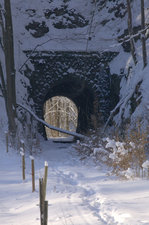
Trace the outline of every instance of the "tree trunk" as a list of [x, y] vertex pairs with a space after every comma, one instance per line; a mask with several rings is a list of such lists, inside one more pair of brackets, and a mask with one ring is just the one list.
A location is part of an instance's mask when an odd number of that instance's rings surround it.
[[145, 32], [145, 21], [144, 6], [144, 0], [141, 0], [141, 29], [143, 30], [141, 35], [142, 45], [142, 50], [143, 62], [145, 68], [147, 64], [147, 56], [146, 47]]
[[4, 23], [2, 13], [2, 8], [0, 4], [0, 24], [2, 31], [2, 35], [0, 40], [0, 44], [3, 51], [4, 51], [4, 45], [3, 47], [4, 37], [4, 32], [5, 34], [4, 29]]
[[6, 111], [8, 115], [7, 102], [7, 93], [6, 86], [4, 78], [4, 75], [1, 63], [0, 61], [0, 74], [1, 86], [1, 90], [5, 101]]
[[[0, 72], [1, 88], [2, 94], [4, 98], [6, 110], [7, 111], [7, 115], [8, 115], [7, 104], [7, 90], [6, 85], [5, 78], [2, 66], [2, 64], [0, 61]], [[3, 47], [4, 41], [5, 32], [4, 29], [4, 23], [2, 14], [2, 10], [0, 6], [0, 23], [2, 30], [2, 35], [1, 42], [0, 42], [2, 50], [4, 51], [4, 45]]]
[[11, 13], [11, 9], [10, 0], [6, 0], [4, 1], [5, 13], [5, 22], [4, 49], [5, 58], [6, 70], [6, 75], [7, 93], [7, 104], [8, 116], [9, 130], [14, 136], [16, 133], [16, 125], [15, 121], [16, 113], [16, 97], [15, 78], [15, 72], [14, 55], [13, 36], [12, 18]]
[[132, 22], [132, 18], [131, 9], [130, 0], [127, 0], [127, 4], [128, 18], [128, 30], [130, 37], [131, 52], [133, 60], [134, 60], [135, 66], [137, 63], [137, 59], [135, 50], [134, 41], [133, 37], [131, 37], [133, 34]]

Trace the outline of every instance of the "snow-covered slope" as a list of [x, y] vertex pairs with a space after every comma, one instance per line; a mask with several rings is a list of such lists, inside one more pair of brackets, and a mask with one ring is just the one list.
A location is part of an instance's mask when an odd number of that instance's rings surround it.
[[94, 162], [94, 158], [89, 157], [85, 159], [69, 144], [53, 143], [50, 141], [45, 141], [41, 142], [41, 146], [42, 152], [37, 149], [33, 154], [35, 161], [35, 177], [36, 191], [32, 194], [31, 173], [31, 163], [28, 151], [25, 155], [26, 167], [26, 180], [22, 182], [21, 155], [9, 146], [9, 153], [6, 153], [5, 138], [5, 134], [0, 130], [0, 187], [0, 224], [10, 225], [26, 225], [30, 224], [35, 225], [40, 225], [39, 194], [39, 177], [43, 176], [44, 170], [44, 165], [45, 159], [48, 163], [48, 167], [47, 198], [49, 204], [48, 215], [48, 224], [60, 225], [64, 224], [85, 225], [101, 225], [105, 224], [110, 225], [149, 225], [149, 219], [148, 213], [149, 203], [149, 190], [148, 188], [149, 184], [148, 180], [137, 179], [128, 181], [123, 181], [116, 178], [107, 176], [108, 171], [106, 167], [101, 164]]
[[[19, 44], [21, 49], [25, 50], [29, 49], [33, 50], [36, 45], [43, 45], [38, 47], [38, 49], [45, 50], [75, 50], [84, 51], [89, 50], [104, 51], [108, 49], [115, 51], [116, 50], [114, 44], [118, 44], [117, 41], [117, 36], [121, 34], [121, 28], [126, 29], [127, 27], [127, 21], [120, 16], [116, 18], [114, 15], [115, 11], [120, 8], [115, 9], [114, 7], [117, 7], [117, 2], [113, 1], [104, 1], [107, 3], [103, 3], [103, 7], [101, 7], [101, 1], [97, 1], [97, 4], [90, 1], [82, 1], [78, 0], [74, 1], [71, 0], [67, 1], [62, 0], [46, 1], [45, 0], [39, 1], [34, 0], [31, 2], [28, 0], [24, 2], [20, 0], [18, 1], [13, 1], [13, 6], [12, 10], [14, 19], [14, 28], [15, 38], [20, 40]], [[126, 12], [125, 4], [123, 4], [123, 11]], [[40, 22], [39, 27], [38, 24], [33, 24]], [[122, 4], [120, 0], [118, 4]], [[32, 27], [28, 25], [32, 23]], [[117, 45], [119, 49], [120, 45]], [[89, 36], [90, 38], [88, 42]]]
[[[21, 53], [24, 50], [35, 50], [84, 51], [97, 51], [101, 52], [106, 51], [114, 51], [119, 52], [118, 56], [111, 62], [110, 66], [111, 74], [116, 74], [121, 77], [120, 101], [122, 101], [119, 114], [115, 116], [115, 120], [116, 124], [121, 124], [122, 119], [129, 121], [133, 124], [137, 117], [142, 118], [144, 123], [147, 123], [146, 116], [148, 113], [146, 106], [147, 105], [148, 93], [146, 86], [148, 83], [148, 66], [143, 72], [142, 54], [141, 43], [140, 39], [135, 40], [135, 46], [137, 55], [138, 63], [137, 67], [135, 67], [129, 50], [128, 49], [127, 42], [122, 44], [117, 40], [121, 39], [128, 34], [127, 25], [127, 8], [126, 3], [121, 0], [117, 1], [103, 1], [99, 0], [95, 1], [82, 1], [78, 0], [74, 1], [70, 0], [44, 0], [40, 1], [38, 0], [30, 2], [29, 0], [24, 1], [20, 0], [18, 1], [12, 0], [12, 9], [14, 28], [15, 47], [16, 55], [16, 66], [17, 72], [25, 60], [25, 55]], [[131, 1], [133, 24], [135, 31], [140, 28], [141, 18], [140, 1]], [[145, 0], [145, 7], [146, 25], [149, 21], [149, 4], [148, 0]], [[146, 43], [148, 48], [148, 39]], [[19, 87], [18, 88], [18, 92], [20, 92]]]
[[[119, 112], [114, 118], [116, 124], [120, 125], [122, 120], [123, 119], [128, 122], [133, 124], [137, 119], [142, 120], [143, 124], [148, 124], [148, 87], [148, 65], [143, 71], [142, 52], [141, 43], [140, 39], [135, 39], [135, 45], [138, 61], [138, 65], [135, 67], [129, 50], [128, 43], [121, 43], [124, 36], [128, 34], [127, 25], [127, 10], [126, 3], [122, 0], [113, 0], [107, 1], [98, 0], [94, 1], [68, 0], [25, 0], [27, 1], [20, 0], [16, 1], [12, 0], [12, 9], [14, 36], [15, 48], [15, 54], [17, 93], [18, 102], [25, 102], [27, 95], [22, 83], [28, 83], [28, 80], [21, 76], [19, 70], [27, 58], [23, 52], [25, 50], [33, 50], [72, 51], [97, 51], [101, 52], [106, 51], [120, 52], [117, 56], [110, 64], [110, 73], [121, 77], [120, 102], [121, 104]], [[133, 26], [136, 33], [139, 28], [140, 30], [141, 16], [140, 1], [131, 0]], [[149, 1], [145, 0], [145, 14], [146, 26], [149, 22]], [[147, 53], [149, 48], [149, 39], [147, 39]], [[3, 1], [1, 0], [2, 8], [3, 6]], [[4, 57], [1, 53], [0, 58]]]
[[4, 142], [0, 140], [1, 151], [0, 156], [0, 224], [11, 225], [40, 225], [39, 194], [39, 177], [43, 176], [44, 168], [44, 160], [48, 161], [48, 172], [47, 193], [46, 198], [48, 201], [49, 206], [48, 211], [48, 225], [64, 225], [105, 225], [149, 225], [149, 217], [148, 213], [149, 203], [148, 199], [149, 197], [148, 180], [120, 181], [106, 175], [107, 171], [103, 166], [96, 165], [90, 157], [82, 160], [80, 155], [76, 151], [70, 144], [56, 144], [49, 142], [45, 142], [41, 143], [42, 153], [37, 153], [33, 155], [35, 160], [35, 177], [36, 191], [32, 194], [31, 173], [31, 163], [28, 153], [25, 157], [26, 161], [26, 180], [22, 182], [21, 156], [9, 147], [9, 153], [6, 153]]

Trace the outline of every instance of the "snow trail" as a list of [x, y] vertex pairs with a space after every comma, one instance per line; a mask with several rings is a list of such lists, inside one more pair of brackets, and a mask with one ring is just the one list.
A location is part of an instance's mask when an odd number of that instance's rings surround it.
[[81, 156], [79, 157], [77, 152], [73, 149], [71, 144], [65, 143], [56, 143], [49, 145], [49, 142], [47, 142], [47, 147], [44, 146], [45, 151], [42, 153], [43, 161], [45, 157], [49, 164], [49, 174], [47, 186], [47, 196], [49, 196], [49, 204], [51, 201], [50, 211], [53, 211], [52, 215], [56, 218], [49, 218], [54, 225], [59, 224], [60, 217], [64, 221], [63, 224], [87, 225], [96, 224], [104, 224], [98, 212], [98, 216], [95, 209], [91, 206], [89, 202], [89, 198], [94, 194], [94, 190], [87, 184], [86, 188], [86, 176], [89, 172], [90, 166], [84, 165], [80, 160]]
[[9, 153], [6, 153], [6, 149], [3, 143], [1, 141], [0, 164], [0, 225], [40, 225], [38, 181], [39, 177], [43, 176], [44, 170], [44, 162], [47, 161], [48, 165], [48, 172], [47, 191], [46, 198], [49, 204], [48, 213], [48, 225], [127, 225], [149, 225], [149, 219], [148, 213], [149, 203], [149, 180], [120, 181], [113, 177], [108, 177], [106, 174], [107, 170], [102, 166], [95, 163], [91, 157], [81, 160], [82, 156], [74, 149], [70, 143], [54, 143], [50, 141], [44, 142], [41, 145], [42, 152], [36, 152], [33, 156], [35, 160], [36, 180], [36, 190], [33, 194], [32, 192], [30, 164], [31, 164], [29, 155], [25, 154], [26, 160], [26, 180], [22, 182], [21, 165], [21, 156], [11, 149], [9, 149]]

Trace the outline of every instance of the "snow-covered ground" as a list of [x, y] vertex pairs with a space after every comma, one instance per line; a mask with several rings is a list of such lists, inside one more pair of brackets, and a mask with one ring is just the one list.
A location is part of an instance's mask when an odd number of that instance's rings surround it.
[[82, 159], [82, 157], [73, 147], [71, 143], [54, 143], [50, 141], [42, 142], [41, 145], [42, 152], [38, 151], [33, 155], [35, 159], [36, 181], [36, 191], [32, 194], [31, 175], [31, 164], [29, 155], [26, 153], [26, 180], [22, 182], [21, 155], [11, 148], [7, 154], [3, 136], [0, 142], [0, 221], [0, 225], [36, 225], [40, 224], [39, 201], [39, 190], [38, 179], [43, 175], [44, 167], [44, 161], [48, 162], [48, 167], [47, 199], [49, 204], [48, 213], [48, 225], [101, 225], [105, 224], [114, 225], [134, 225], [149, 224], [149, 216], [148, 212], [149, 206], [149, 181], [140, 179], [128, 181], [118, 180], [117, 178], [107, 176], [107, 169], [103, 166], [94, 162], [91, 158]]
[[[49, 141], [41, 143], [41, 152], [38, 151], [33, 155], [35, 159], [36, 181], [36, 191], [32, 194], [31, 175], [31, 162], [28, 154], [26, 154], [26, 178], [25, 182], [22, 181], [21, 158], [20, 154], [13, 149], [9, 149], [9, 153], [6, 153], [5, 140], [4, 136], [0, 134], [0, 225], [40, 225], [39, 200], [39, 177], [43, 176], [44, 166], [44, 162], [48, 160], [49, 170], [48, 168], [47, 199], [49, 204], [48, 215], [49, 213], [48, 225], [98, 225], [102, 224], [115, 225], [149, 225], [149, 181], [140, 179], [124, 181], [114, 177], [107, 176], [107, 169], [102, 165], [95, 163], [92, 158], [83, 159], [70, 143], [53, 143]], [[69, 2], [69, 10], [73, 9], [85, 16], [86, 19], [90, 21], [88, 26], [82, 28], [59, 30], [54, 28], [52, 24], [52, 20], [44, 18], [44, 10], [49, 8], [49, 1], [53, 8], [58, 7], [63, 2], [58, 0], [52, 1], [40, 0], [32, 1], [12, 0], [12, 11], [14, 30], [15, 58], [16, 67], [17, 99], [18, 103], [25, 96], [25, 92], [21, 84], [20, 79], [19, 69], [26, 60], [23, 50], [35, 50], [84, 51], [117, 51], [121, 53], [111, 62], [110, 66], [111, 74], [120, 73], [120, 69], [123, 68], [127, 74], [128, 68], [132, 65], [132, 71], [127, 78], [122, 80], [121, 84], [120, 99], [127, 99], [127, 94], [133, 94], [138, 83], [142, 80], [140, 87], [142, 102], [139, 104], [134, 113], [134, 121], [137, 116], [144, 115], [144, 119], [148, 120], [149, 78], [148, 74], [149, 66], [142, 71], [142, 57], [140, 62], [141, 45], [139, 40], [135, 45], [138, 57], [138, 65], [134, 68], [130, 54], [124, 52], [122, 46], [117, 41], [117, 37], [122, 34], [127, 27], [127, 19], [114, 18], [112, 14], [107, 13], [108, 8], [104, 8], [100, 12], [94, 9], [94, 5], [88, 2], [78, 0]], [[33, 19], [38, 22], [44, 20], [51, 31], [41, 38], [33, 38], [25, 28]], [[7, 128], [7, 121], [4, 102], [2, 98], [0, 100], [0, 127]], [[133, 18], [134, 25], [140, 25], [140, 1], [134, 1]], [[148, 7], [149, 1], [145, 0], [145, 6], [146, 22], [148, 25], [149, 15]], [[124, 105], [125, 111], [124, 116], [129, 118], [129, 104]], [[106, 19], [110, 21], [104, 26], [100, 23]], [[0, 58], [4, 64], [4, 57], [1, 50]], [[33, 8], [37, 12], [34, 16], [30, 14]], [[91, 41], [87, 42], [89, 34], [91, 32]], [[149, 39], [146, 40], [147, 48], [149, 50]], [[116, 117], [118, 122], [121, 115]], [[109, 0], [108, 5], [113, 4]], [[94, 18], [91, 24], [93, 12]], [[29, 82], [25, 80], [25, 83]]]

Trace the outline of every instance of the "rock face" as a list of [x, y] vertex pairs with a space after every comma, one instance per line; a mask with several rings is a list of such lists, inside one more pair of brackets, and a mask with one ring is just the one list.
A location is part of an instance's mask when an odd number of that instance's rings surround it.
[[49, 29], [46, 25], [45, 21], [39, 22], [37, 22], [33, 20], [32, 22], [25, 26], [26, 30], [30, 32], [30, 33], [34, 38], [38, 38], [42, 37], [47, 33], [49, 32]]
[[[85, 53], [87, 52], [47, 52], [34, 52], [30, 57], [30, 62], [34, 67], [30, 67], [29, 62], [26, 66], [26, 68], [24, 71], [24, 75], [29, 79], [30, 83], [28, 90], [29, 96], [34, 102], [34, 107], [39, 117], [43, 119], [43, 106], [46, 100], [54, 96], [63, 96], [67, 97], [73, 101], [76, 105], [78, 109], [78, 127], [76, 131], [86, 133], [88, 129], [93, 128], [94, 124], [93, 117], [97, 124], [104, 123], [108, 116], [111, 108], [115, 102], [112, 103], [111, 88], [110, 76], [109, 63], [117, 54], [116, 52], [106, 52], [102, 54], [95, 52]], [[45, 135], [44, 128], [40, 126], [39, 129], [42, 134]], [[24, 52], [29, 56], [31, 52]]]
[[62, 6], [60, 7], [62, 8], [57, 8], [57, 7], [52, 10], [50, 9], [46, 9], [44, 12], [45, 18], [47, 19], [51, 19], [53, 22], [53, 26], [58, 29], [64, 29], [68, 28], [70, 29], [75, 28], [84, 27], [88, 25], [89, 21], [85, 19], [85, 17], [79, 13], [74, 9], [68, 9], [68, 6], [66, 5]]
[[[60, 8], [56, 7], [53, 9], [45, 9], [43, 10], [44, 12], [45, 19], [52, 21], [52, 24], [54, 28], [59, 29], [66, 29], [66, 28], [70, 29], [77, 28], [81, 28], [87, 26], [89, 23], [89, 21], [82, 15], [74, 9], [70, 9], [69, 10], [68, 5], [62, 5]], [[48, 26], [44, 20], [39, 22], [39, 21], [32, 20], [32, 21], [28, 23], [25, 27], [26, 30], [30, 32], [30, 33], [34, 38], [38, 38], [42, 37], [47, 33], [49, 32], [49, 28]], [[34, 9], [29, 9], [25, 11], [29, 16], [30, 17], [35, 17], [36, 15], [36, 10]]]

